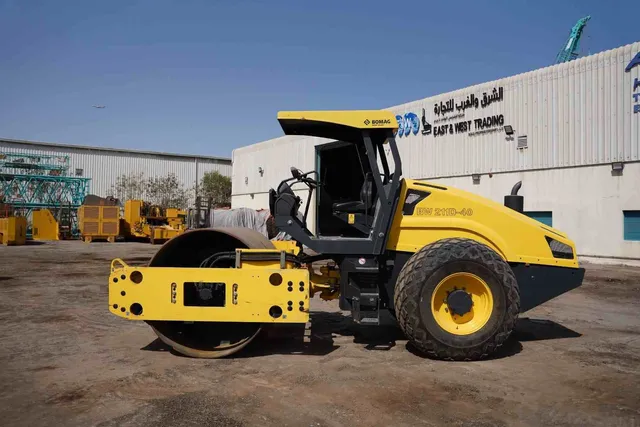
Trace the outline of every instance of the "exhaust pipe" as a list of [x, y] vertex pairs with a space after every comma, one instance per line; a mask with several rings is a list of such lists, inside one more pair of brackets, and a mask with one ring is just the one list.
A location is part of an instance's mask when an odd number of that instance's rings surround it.
[[504, 198], [504, 204], [505, 206], [514, 210], [518, 212], [523, 213], [524, 207], [524, 196], [522, 196], [517, 194], [520, 189], [522, 185], [522, 181], [518, 181], [513, 187], [510, 195], [506, 195]]

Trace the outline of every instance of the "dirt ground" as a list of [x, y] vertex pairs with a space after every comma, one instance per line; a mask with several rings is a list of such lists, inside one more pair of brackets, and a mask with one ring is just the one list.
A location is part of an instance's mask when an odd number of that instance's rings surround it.
[[369, 329], [353, 324], [333, 303], [313, 300], [311, 328], [305, 341], [285, 336], [260, 339], [234, 358], [218, 360], [200, 360], [181, 357], [164, 347], [145, 323], [127, 321], [110, 315], [107, 308], [107, 279], [111, 257], [121, 257], [131, 263], [144, 263], [158, 248], [142, 243], [107, 243], [55, 242], [17, 247], [0, 247], [0, 424], [6, 426], [375, 426], [619, 426], [640, 427], [640, 268], [589, 265], [584, 286], [521, 316], [514, 336], [496, 357], [482, 362], [440, 362], [423, 358], [410, 347], [390, 318], [383, 327]]

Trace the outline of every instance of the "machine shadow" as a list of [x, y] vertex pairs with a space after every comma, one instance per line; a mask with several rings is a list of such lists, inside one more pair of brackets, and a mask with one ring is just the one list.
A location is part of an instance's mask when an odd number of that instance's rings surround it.
[[[514, 356], [520, 353], [523, 349], [521, 342], [516, 339], [512, 335], [499, 349], [488, 357], [482, 360], [484, 361], [489, 360], [497, 360], [506, 358]], [[418, 357], [425, 359], [432, 360], [431, 358], [423, 353], [412, 344], [413, 343], [407, 342], [406, 347], [407, 351]], [[466, 361], [462, 363], [476, 363], [479, 361]]]
[[[256, 339], [240, 351], [227, 357], [239, 359], [275, 355], [303, 355], [324, 356], [341, 347], [333, 341], [336, 336], [352, 337], [354, 343], [363, 345], [364, 350], [388, 350], [396, 346], [396, 341], [405, 339], [402, 333], [393, 319], [389, 320], [383, 317], [381, 325], [377, 326], [364, 326], [356, 324], [351, 317], [338, 312], [323, 312], [311, 311], [310, 316], [310, 322], [305, 325], [267, 325]], [[174, 355], [187, 357], [176, 352], [159, 339], [156, 339], [140, 350], [147, 351], [167, 351]]]
[[520, 318], [517, 323], [512, 337], [522, 342], [548, 340], [568, 338], [577, 338], [582, 336], [582, 334], [551, 320], [542, 319]]
[[[352, 337], [353, 343], [361, 345], [364, 350], [387, 351], [396, 346], [398, 341], [404, 342], [407, 350], [416, 356], [429, 359], [410, 343], [406, 343], [406, 338], [391, 315], [381, 315], [381, 324], [377, 326], [365, 326], [355, 323], [351, 317], [339, 312], [323, 312], [315, 311], [310, 313], [310, 322], [306, 325], [271, 325], [263, 329], [262, 333], [252, 342], [238, 353], [228, 356], [228, 358], [239, 359], [275, 355], [301, 355], [326, 356], [341, 347], [334, 342], [335, 337]], [[495, 353], [485, 360], [495, 360], [514, 356], [523, 350], [522, 342], [579, 337], [583, 335], [553, 321], [524, 318], [517, 321], [515, 330], [507, 342]], [[176, 356], [187, 357], [173, 350], [159, 339], [156, 339], [140, 350], [147, 351], [167, 351]]]
[[168, 346], [158, 338], [156, 339], [140, 349], [140, 350], [144, 351], [161, 352], [169, 352], [175, 355], [182, 356], [182, 355], [176, 352], [169, 346]]
[[402, 333], [395, 324], [376, 326], [364, 326], [356, 324], [350, 316], [346, 316], [340, 312], [331, 312], [311, 311], [310, 316], [310, 322], [306, 325], [278, 325], [266, 328], [259, 337], [242, 351], [231, 356], [233, 358], [256, 357], [277, 354], [293, 355], [294, 354], [320, 356], [327, 355], [339, 348], [334, 339], [338, 337], [352, 337], [355, 344], [364, 344], [365, 350], [388, 350], [394, 346], [397, 339], [402, 339]]
[[[582, 337], [581, 334], [558, 323], [550, 320], [535, 319], [527, 318], [520, 318], [517, 322], [514, 330], [511, 336], [498, 351], [484, 360], [496, 360], [513, 356], [519, 353], [523, 350], [523, 342]], [[428, 358], [423, 354], [410, 343], [407, 343], [407, 350], [419, 357]]]

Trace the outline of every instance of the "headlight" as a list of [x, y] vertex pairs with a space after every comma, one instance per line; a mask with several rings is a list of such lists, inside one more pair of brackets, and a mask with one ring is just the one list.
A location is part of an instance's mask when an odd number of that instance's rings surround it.
[[555, 258], [570, 259], [574, 259], [573, 249], [568, 245], [564, 243], [558, 241], [550, 237], [546, 236], [547, 241], [551, 250], [552, 254]]
[[413, 215], [416, 205], [430, 195], [430, 193], [411, 189], [407, 193], [403, 207], [403, 215]]

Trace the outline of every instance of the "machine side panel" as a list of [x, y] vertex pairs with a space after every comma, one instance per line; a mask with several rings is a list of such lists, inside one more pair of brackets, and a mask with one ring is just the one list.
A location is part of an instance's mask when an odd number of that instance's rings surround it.
[[[309, 316], [309, 272], [304, 269], [257, 269], [147, 267], [113, 266], [109, 282], [109, 309], [112, 314], [132, 320], [155, 321], [252, 322], [263, 323], [307, 323]], [[207, 306], [207, 301], [213, 302]]]
[[[405, 180], [387, 246], [388, 251], [414, 252], [428, 244], [444, 238], [470, 238], [489, 246], [509, 262], [559, 266], [577, 268], [578, 264], [574, 243], [563, 233], [495, 202], [464, 191], [418, 181]], [[427, 191], [431, 193], [415, 206], [412, 214], [406, 215], [402, 212], [408, 189]], [[573, 254], [568, 258], [553, 257], [548, 238], [569, 246]]]

